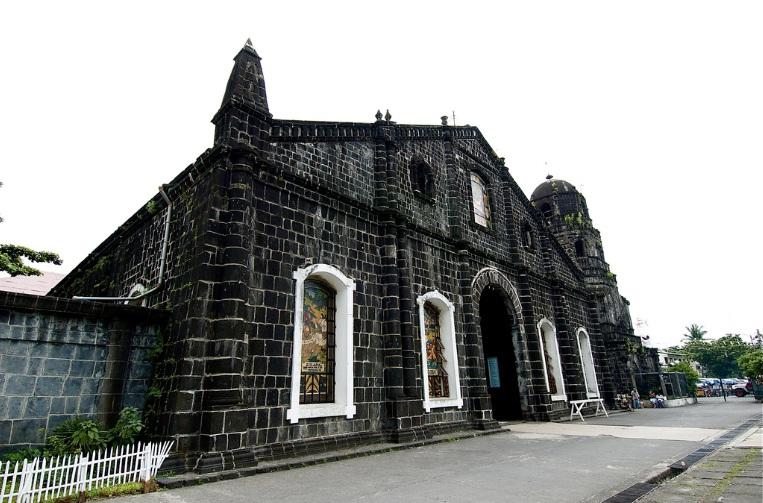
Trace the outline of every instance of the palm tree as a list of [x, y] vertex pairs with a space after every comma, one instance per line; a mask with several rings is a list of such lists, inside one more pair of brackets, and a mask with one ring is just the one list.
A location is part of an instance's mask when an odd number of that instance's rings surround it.
[[707, 333], [702, 326], [695, 324], [690, 325], [692, 326], [686, 327], [687, 333], [682, 336], [689, 342], [699, 341], [703, 340], [705, 334]]

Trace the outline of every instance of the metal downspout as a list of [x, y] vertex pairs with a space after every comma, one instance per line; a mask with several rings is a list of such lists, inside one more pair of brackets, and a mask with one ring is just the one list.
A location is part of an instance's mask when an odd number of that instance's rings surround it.
[[100, 301], [132, 301], [141, 299], [159, 290], [163, 285], [163, 278], [165, 270], [166, 258], [169, 237], [171, 216], [173, 206], [170, 200], [164, 190], [164, 185], [159, 187], [159, 192], [167, 205], [167, 211], [165, 225], [162, 248], [158, 281], [154, 287], [136, 296], [130, 297], [96, 297], [74, 296], [73, 299], [81, 300]]

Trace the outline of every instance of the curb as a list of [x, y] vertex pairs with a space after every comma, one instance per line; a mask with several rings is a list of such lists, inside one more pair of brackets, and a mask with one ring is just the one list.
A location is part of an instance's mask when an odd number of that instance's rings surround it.
[[756, 415], [723, 434], [719, 436], [682, 458], [672, 463], [662, 470], [646, 479], [631, 486], [607, 499], [602, 503], [631, 503], [650, 492], [663, 482], [679, 475], [698, 462], [713, 453], [750, 428], [759, 424], [763, 419], [760, 415]]

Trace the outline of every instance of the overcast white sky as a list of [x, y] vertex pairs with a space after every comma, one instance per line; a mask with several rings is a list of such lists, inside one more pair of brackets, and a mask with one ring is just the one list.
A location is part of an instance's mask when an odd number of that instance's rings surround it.
[[249, 36], [263, 60], [270, 110], [278, 118], [372, 122], [375, 110], [389, 108], [395, 122], [438, 125], [440, 116], [455, 110], [457, 123], [478, 126], [528, 196], [549, 172], [576, 185], [586, 196], [594, 223], [603, 234], [606, 257], [636, 318], [648, 321], [647, 331], [659, 347], [678, 343], [686, 325], [701, 323], [714, 338], [728, 332], [752, 333], [763, 328], [760, 203], [763, 174], [763, 2], [660, 2], [412, 2], [123, 2], [11, 2], [0, 7], [0, 179], [6, 184], [0, 191], [0, 241], [60, 252], [65, 265], [43, 269], [69, 271], [168, 181], [213, 143], [211, 118], [219, 106], [235, 54]]

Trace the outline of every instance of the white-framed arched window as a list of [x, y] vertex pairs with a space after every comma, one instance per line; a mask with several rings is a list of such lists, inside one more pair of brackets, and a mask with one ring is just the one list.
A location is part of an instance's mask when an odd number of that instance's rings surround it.
[[295, 287], [295, 305], [290, 404], [286, 414], [291, 423], [296, 423], [303, 418], [337, 416], [354, 417], [356, 410], [353, 400], [353, 295], [356, 284], [335, 267], [325, 264], [318, 264], [294, 271]]
[[577, 343], [585, 382], [587, 398], [599, 398], [599, 393], [598, 384], [595, 369], [590, 341], [590, 337], [585, 328], [581, 327], [576, 330]]
[[564, 381], [562, 372], [560, 355], [556, 335], [556, 330], [554, 326], [548, 319], [544, 317], [540, 321], [537, 326], [541, 351], [543, 358], [543, 362], [544, 376], [547, 390], [551, 395], [551, 399], [561, 401], [566, 399], [566, 395]]
[[424, 391], [424, 400], [423, 405], [426, 412], [434, 408], [455, 406], [459, 408], [463, 407], [460, 385], [458, 359], [456, 343], [454, 316], [455, 307], [447, 298], [437, 291], [430, 291], [418, 297], [417, 301], [419, 308], [419, 327], [421, 344], [422, 376]]
[[[131, 298], [136, 298], [140, 296], [146, 292], [146, 287], [141, 283], [136, 283], [130, 290], [127, 296]], [[146, 298], [135, 300], [125, 300], [123, 303], [125, 304], [138, 305], [146, 307]]]

